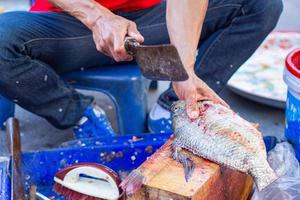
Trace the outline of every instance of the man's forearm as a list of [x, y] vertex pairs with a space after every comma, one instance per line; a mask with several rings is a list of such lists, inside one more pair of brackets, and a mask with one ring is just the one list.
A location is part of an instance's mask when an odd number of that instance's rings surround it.
[[132, 37], [139, 42], [142, 43], [144, 39], [139, 32], [135, 23], [127, 19], [120, 16], [116, 15], [106, 8], [102, 6], [94, 0], [49, 0], [53, 3], [78, 19], [90, 29], [95, 45], [96, 49], [103, 54], [112, 58], [117, 62], [122, 61], [132, 61], [132, 56], [128, 54], [125, 48], [125, 40], [126, 36]]
[[186, 69], [189, 74], [194, 73], [194, 66], [196, 53], [204, 20], [206, 13], [208, 4], [208, 0], [167, 0], [167, 25], [170, 38], [172, 44], [175, 45], [178, 50], [179, 54]]
[[50, 0], [51, 2], [62, 9], [78, 19], [89, 28], [91, 29], [93, 26], [96, 20], [109, 14], [112, 14], [109, 10], [102, 6], [94, 0]]

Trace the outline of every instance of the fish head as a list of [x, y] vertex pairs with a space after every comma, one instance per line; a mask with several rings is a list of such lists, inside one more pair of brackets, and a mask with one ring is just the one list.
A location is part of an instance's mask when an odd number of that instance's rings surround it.
[[184, 101], [176, 101], [176, 102], [172, 104], [171, 109], [172, 115], [173, 121], [172, 119], [173, 129], [176, 130], [178, 128], [183, 126], [186, 125], [186, 120], [188, 119], [186, 111], [186, 105]]
[[180, 116], [185, 114], [186, 108], [185, 110], [186, 106], [186, 105], [184, 101], [178, 101], [174, 102], [171, 106], [171, 110], [173, 118], [174, 117]]

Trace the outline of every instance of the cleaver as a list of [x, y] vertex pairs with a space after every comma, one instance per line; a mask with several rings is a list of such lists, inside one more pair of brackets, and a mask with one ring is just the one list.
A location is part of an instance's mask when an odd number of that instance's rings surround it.
[[177, 81], [183, 81], [188, 79], [188, 75], [182, 63], [177, 50], [174, 45], [167, 44], [161, 45], [142, 45], [132, 38], [126, 38], [125, 43], [125, 48], [128, 54], [132, 55], [141, 69], [143, 76], [151, 80]]

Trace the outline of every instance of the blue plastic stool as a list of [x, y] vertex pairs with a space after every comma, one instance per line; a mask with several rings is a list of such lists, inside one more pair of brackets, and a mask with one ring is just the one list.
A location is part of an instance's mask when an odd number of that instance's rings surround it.
[[13, 117], [14, 116], [15, 108], [14, 104], [12, 103], [7, 99], [1, 96], [0, 97], [0, 128], [4, 128], [4, 123], [9, 117]]
[[150, 81], [145, 79], [142, 75], [137, 65], [133, 64], [127, 65], [115, 65], [107, 67], [102, 67], [98, 69], [91, 69], [84, 71], [78, 71], [69, 73], [63, 76], [63, 79], [68, 83], [79, 89], [98, 91], [105, 93], [111, 99], [115, 106], [117, 113], [117, 122], [119, 129], [119, 134], [123, 135], [126, 134], [131, 134], [140, 133], [145, 131], [145, 125], [147, 109], [147, 94], [150, 83]]
[[[120, 135], [140, 133], [145, 131], [145, 125], [147, 109], [147, 93], [150, 82], [143, 77], [136, 64], [130, 64], [128, 65], [115, 65], [107, 67], [102, 67], [99, 69], [91, 69], [84, 71], [79, 71], [68, 73], [62, 76], [65, 81], [78, 89], [97, 91], [103, 92], [105, 94], [113, 101], [117, 114], [117, 122]], [[7, 118], [13, 116], [14, 112], [14, 104], [1, 97], [0, 102], [0, 124], [3, 124]]]

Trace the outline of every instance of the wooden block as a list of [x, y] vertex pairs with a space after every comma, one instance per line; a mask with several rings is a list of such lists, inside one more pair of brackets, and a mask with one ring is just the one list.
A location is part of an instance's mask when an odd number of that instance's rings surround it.
[[183, 167], [171, 157], [171, 147], [172, 139], [171, 139], [146, 161], [139, 167], [146, 178], [146, 182], [140, 190], [134, 194], [126, 197], [130, 200], [246, 200], [251, 192], [253, 183], [251, 177], [245, 174], [225, 167], [221, 167], [214, 163], [191, 154], [192, 159], [195, 163], [195, 169], [191, 179], [189, 182], [185, 182]]

